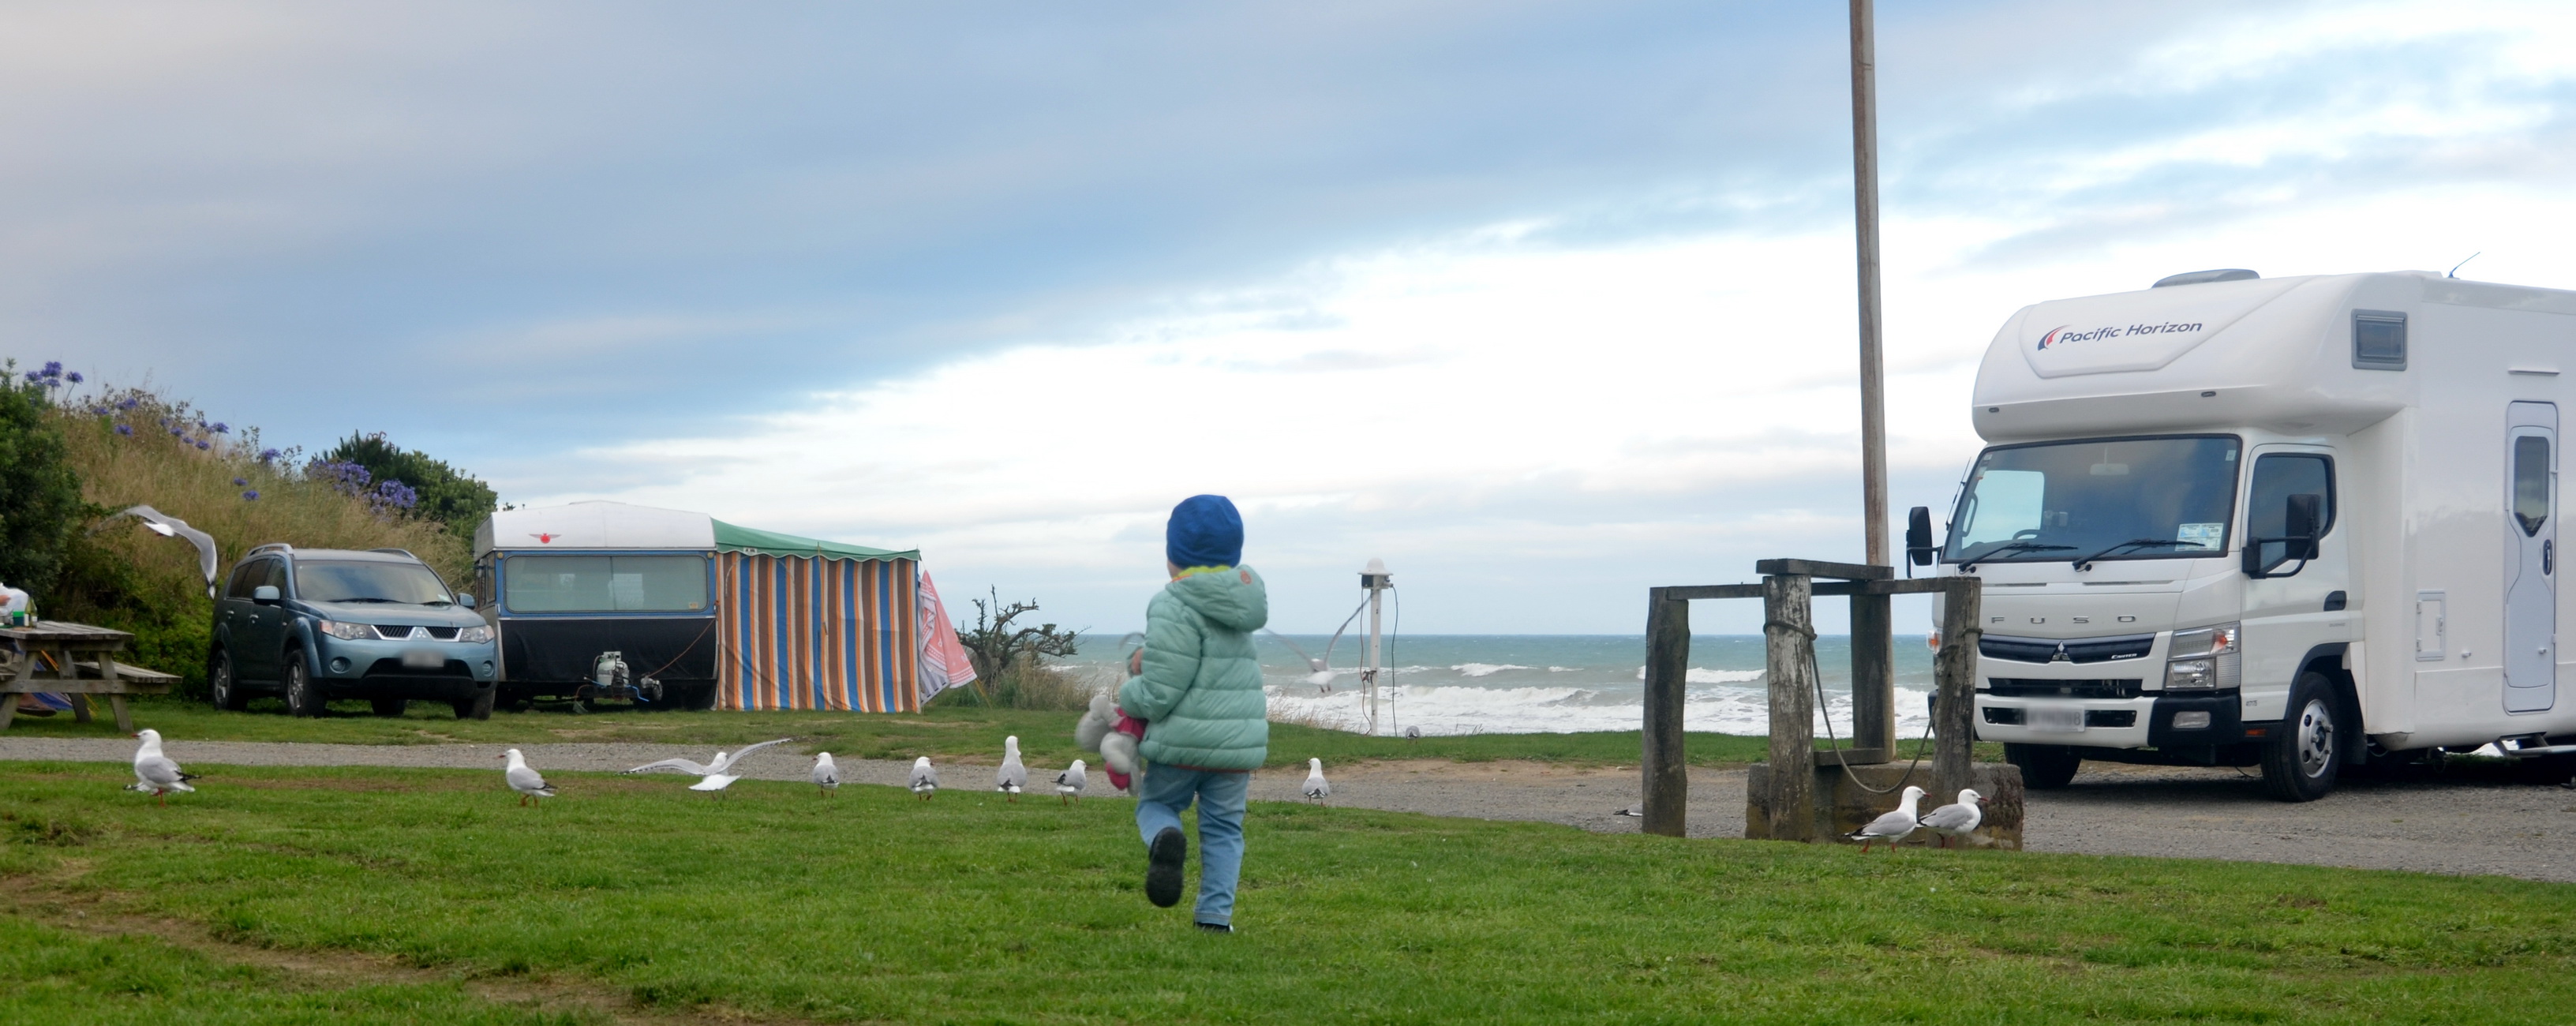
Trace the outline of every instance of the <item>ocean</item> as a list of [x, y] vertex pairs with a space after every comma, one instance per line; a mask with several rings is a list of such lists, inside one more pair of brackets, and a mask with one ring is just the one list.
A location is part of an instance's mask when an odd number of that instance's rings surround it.
[[[1643, 635], [1409, 635], [1393, 639], [1375, 731], [1392, 736], [1417, 726], [1425, 735], [1633, 730], [1642, 726]], [[1327, 636], [1257, 634], [1273, 719], [1361, 732], [1369, 729], [1358, 672], [1363, 646], [1345, 634], [1330, 654], [1330, 683], [1316, 683], [1302, 653], [1324, 657]], [[1706, 635], [1693, 638], [1684, 718], [1688, 730], [1760, 735], [1767, 732], [1763, 639], [1757, 635]], [[1896, 637], [1896, 703], [1899, 737], [1914, 737], [1925, 730], [1933, 681], [1932, 654], [1921, 634]], [[1849, 636], [1824, 634], [1815, 644], [1827, 695], [1816, 729], [1850, 737]], [[1112, 673], [1126, 658], [1120, 636], [1086, 636], [1073, 667]]]

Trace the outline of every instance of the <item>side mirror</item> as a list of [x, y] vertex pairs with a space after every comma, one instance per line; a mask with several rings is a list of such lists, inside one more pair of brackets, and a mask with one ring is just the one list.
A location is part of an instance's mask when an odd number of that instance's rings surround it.
[[252, 595], [253, 601], [258, 604], [267, 605], [277, 605], [282, 597], [277, 586], [263, 585], [255, 588]]
[[477, 598], [473, 595], [468, 593], [456, 596], [457, 602], [462, 608], [469, 609], [477, 608]]
[[1910, 508], [1905, 538], [1907, 557], [1913, 566], [1926, 566], [1932, 563], [1936, 550], [1932, 538], [1932, 532], [1928, 507], [1918, 506]]

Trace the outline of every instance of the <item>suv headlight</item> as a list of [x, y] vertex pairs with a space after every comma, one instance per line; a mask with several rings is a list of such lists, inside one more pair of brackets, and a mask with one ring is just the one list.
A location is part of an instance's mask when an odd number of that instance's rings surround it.
[[2229, 623], [2173, 632], [2169, 649], [2169, 660], [2165, 684], [2166, 690], [2205, 690], [2239, 687], [2241, 675], [2239, 647], [2240, 623]]
[[320, 631], [331, 637], [343, 640], [354, 640], [371, 639], [377, 636], [372, 625], [359, 624], [326, 620], [319, 620], [316, 625]]
[[489, 643], [493, 638], [492, 628], [485, 625], [479, 625], [460, 629], [455, 640], [461, 643]]

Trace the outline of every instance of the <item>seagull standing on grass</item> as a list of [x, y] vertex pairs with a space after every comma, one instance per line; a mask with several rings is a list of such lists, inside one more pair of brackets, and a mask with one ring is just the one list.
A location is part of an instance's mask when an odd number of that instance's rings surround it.
[[719, 751], [710, 764], [703, 765], [684, 758], [671, 758], [639, 766], [623, 772], [630, 774], [666, 769], [675, 770], [702, 777], [699, 782], [691, 786], [689, 790], [722, 793], [741, 776], [730, 773], [731, 769], [751, 753], [771, 746], [788, 742], [791, 738], [782, 738], [748, 746], [732, 753]]
[[1320, 803], [1331, 794], [1331, 788], [1324, 775], [1320, 758], [1309, 758], [1310, 772], [1302, 785], [1301, 792], [1310, 802]]
[[132, 764], [138, 782], [125, 789], [153, 795], [159, 804], [166, 805], [166, 793], [173, 791], [188, 793], [196, 790], [186, 782], [199, 777], [183, 772], [176, 762], [163, 755], [161, 737], [157, 731], [146, 728], [134, 735], [141, 740]]
[[1076, 759], [1069, 768], [1055, 777], [1056, 789], [1060, 796], [1060, 803], [1076, 800], [1084, 789], [1087, 782], [1086, 766], [1084, 760]]
[[932, 798], [939, 786], [939, 777], [937, 771], [927, 756], [917, 757], [910, 772], [907, 785], [924, 802]]
[[506, 759], [505, 779], [509, 787], [521, 795], [520, 805], [524, 807], [539, 799], [555, 797], [558, 792], [545, 781], [539, 773], [528, 766], [521, 751], [511, 747], [500, 758]]
[[1926, 793], [1921, 787], [1909, 786], [1903, 790], [1898, 809], [1881, 815], [1859, 830], [1847, 835], [1847, 839], [1862, 842], [1864, 854], [1871, 844], [1884, 841], [1892, 847], [1916, 831], [1920, 824], [1916, 812], [1917, 803]]
[[822, 794], [827, 796], [835, 793], [841, 781], [835, 764], [829, 752], [819, 752], [811, 772], [811, 778]]
[[1027, 782], [1027, 772], [1020, 755], [1017, 736], [1008, 736], [1005, 740], [1005, 756], [996, 773], [997, 792], [1006, 794], [1011, 802], [1015, 802], [1020, 793], [1024, 790]]
[[1973, 789], [1962, 789], [1956, 803], [1942, 806], [1921, 817], [1920, 825], [1940, 839], [1938, 846], [1947, 847], [1949, 842], [1967, 838], [1979, 827], [1982, 821], [1981, 808], [1987, 801]]

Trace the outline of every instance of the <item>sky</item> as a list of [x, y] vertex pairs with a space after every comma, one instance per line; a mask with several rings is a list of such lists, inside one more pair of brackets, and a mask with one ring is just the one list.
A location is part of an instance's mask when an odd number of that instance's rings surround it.
[[[1861, 558], [1847, 28], [1835, 3], [1385, 1], [1295, 4], [912, 5], [25, 3], [0, 12], [0, 354], [155, 387], [309, 449], [372, 430], [468, 469], [523, 506], [602, 498], [708, 512], [737, 524], [921, 551], [954, 612], [991, 588], [1069, 626], [1123, 633], [1162, 579], [1161, 523], [1174, 501], [1205, 491], [1237, 500], [1282, 631], [1330, 631], [1358, 600], [1357, 569], [1385, 558], [1418, 633], [1638, 633], [1648, 586], [1748, 581], [1759, 557]], [[2176, 271], [2243, 266], [2271, 275], [2462, 267], [2462, 278], [2576, 288], [2564, 227], [2576, 221], [2576, 8], [2523, 2], [1883, 2], [1878, 27], [1891, 505], [1944, 507], [1979, 444], [1967, 417], [1972, 370], [1999, 325], [2029, 302], [2135, 289]], [[1699, 603], [1701, 630], [1755, 630], [1751, 604]]]

